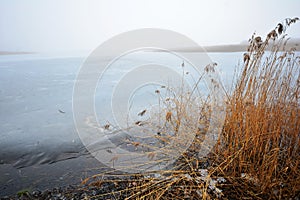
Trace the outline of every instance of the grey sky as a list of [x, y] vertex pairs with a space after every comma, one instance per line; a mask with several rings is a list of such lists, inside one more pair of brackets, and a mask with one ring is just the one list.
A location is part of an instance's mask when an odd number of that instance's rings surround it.
[[[104, 41], [117, 34], [134, 29], [145, 28], [160, 28], [169, 29], [185, 35], [202, 45], [208, 45], [238, 43], [249, 38], [253, 32], [264, 35], [286, 17], [300, 17], [300, 0], [284, 0], [280, 1], [268, 0], [243, 1], [239, 0], [208, 0], [204, 1], [198, 0], [131, 0], [25, 0], [0, 0], [0, 51], [39, 51], [37, 52], [92, 50]], [[300, 29], [300, 23], [296, 23], [289, 31], [290, 36], [299, 37]]]

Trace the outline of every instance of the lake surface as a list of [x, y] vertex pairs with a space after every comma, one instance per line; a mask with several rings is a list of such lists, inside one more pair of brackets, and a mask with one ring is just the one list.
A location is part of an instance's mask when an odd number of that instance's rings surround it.
[[[92, 158], [84, 146], [76, 130], [76, 126], [74, 122], [72, 105], [73, 89], [77, 75], [86, 58], [82, 57], [62, 57], [28, 54], [26, 55], [18, 55], [0, 56], [0, 146], [1, 150], [0, 159], [0, 170], [2, 178], [0, 178], [0, 196], [12, 193], [24, 188], [44, 188], [79, 181], [80, 175], [85, 176], [90, 169], [102, 165]], [[95, 108], [99, 124], [103, 125], [114, 120], [109, 107], [111, 94], [114, 87], [123, 76], [133, 70], [132, 66], [138, 66], [148, 63], [156, 63], [174, 66], [180, 75], [183, 59], [176, 57], [153, 52], [149, 54], [139, 53], [127, 56], [114, 62], [105, 72], [99, 81], [95, 93]], [[225, 87], [230, 88], [235, 68], [242, 59], [242, 52], [238, 53], [210, 53], [209, 55], [213, 61], [217, 63]], [[158, 87], [154, 85], [147, 85], [141, 90], [137, 90], [131, 101], [135, 103], [131, 110], [135, 114], [143, 108], [151, 106], [157, 100], [152, 93]], [[189, 68], [189, 64], [185, 63], [186, 69], [193, 73]], [[68, 179], [60, 177], [74, 177]], [[146, 73], [139, 76], [147, 76]], [[28, 178], [24, 177], [23, 171]], [[77, 175], [77, 179], [73, 178]]]

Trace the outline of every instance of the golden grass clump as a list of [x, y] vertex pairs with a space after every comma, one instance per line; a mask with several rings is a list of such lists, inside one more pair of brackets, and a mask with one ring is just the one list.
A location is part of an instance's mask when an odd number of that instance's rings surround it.
[[[184, 138], [176, 137], [176, 133], [193, 134], [195, 138], [192, 143], [172, 165], [165, 169], [151, 172], [121, 175], [121, 177], [105, 178], [105, 174], [95, 175], [89, 185], [101, 187], [112, 184], [114, 191], [96, 195], [94, 199], [104, 199], [108, 198], [115, 199], [294, 199], [300, 196], [300, 58], [295, 49], [286, 49], [288, 39], [284, 32], [288, 26], [296, 22], [298, 18], [286, 20], [269, 33], [264, 40], [259, 36], [253, 35], [249, 42], [248, 50], [244, 55], [244, 63], [240, 74], [236, 79], [233, 91], [225, 91], [228, 95], [226, 101], [226, 117], [222, 133], [217, 144], [211, 153], [205, 158], [199, 158], [197, 154], [203, 141], [203, 136], [207, 130], [211, 113], [211, 109], [209, 105], [210, 97], [204, 99], [194, 98], [193, 94], [194, 90], [187, 92], [182, 90], [174, 96], [166, 99], [160, 97], [161, 103], [165, 105], [159, 109], [158, 119], [160, 126], [156, 138], [164, 140], [164, 144], [175, 138], [179, 147]], [[150, 125], [157, 127], [157, 119], [154, 123], [150, 121], [136, 124], [140, 126]], [[142, 111], [139, 115], [143, 116], [146, 112]], [[157, 156], [154, 152], [150, 159]], [[157, 89], [156, 94], [162, 95]], [[171, 131], [175, 135], [168, 135]], [[171, 150], [166, 149], [166, 153]]]
[[[220, 162], [219, 168], [219, 172], [227, 177], [233, 187], [240, 188], [240, 197], [247, 195], [253, 198], [261, 199], [265, 198], [282, 199], [294, 198], [300, 195], [300, 77], [300, 57], [295, 54], [294, 49], [284, 50], [288, 39], [282, 32], [287, 28], [280, 24], [276, 29], [270, 32], [263, 42], [260, 37], [253, 35], [250, 41], [248, 52], [244, 54], [244, 66], [238, 79], [234, 90], [229, 98], [227, 109], [227, 114], [223, 131], [222, 141], [218, 147], [217, 155]], [[298, 20], [296, 18], [291, 20], [287, 20], [287, 26]], [[245, 183], [241, 184], [243, 180], [250, 183]]]

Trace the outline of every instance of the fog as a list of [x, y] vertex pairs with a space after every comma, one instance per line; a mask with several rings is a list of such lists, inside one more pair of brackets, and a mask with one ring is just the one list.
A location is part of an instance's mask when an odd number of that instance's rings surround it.
[[[46, 52], [58, 52], [91, 51], [103, 42], [113, 36], [129, 30], [144, 28], [160, 28], [172, 30], [183, 34], [197, 42], [200, 45], [213, 45], [239, 43], [248, 39], [254, 31], [263, 35], [267, 33], [279, 22], [288, 17], [292, 17], [299, 16], [300, 1], [295, 0], [281, 1], [275, 1], [269, 0], [265, 1], [215, 0], [204, 1], [194, 0], [185, 1], [173, 0], [166, 0], [162, 1], [154, 0], [149, 1], [131, 0], [126, 1], [110, 0], [91, 0], [87, 1], [81, 0], [46, 0], [42, 1], [34, 0], [21, 1], [15, 0], [2, 0], [0, 3], [0, 51], [23, 51]], [[297, 24], [289, 30], [290, 35], [295, 36], [300, 32], [300, 25]]]

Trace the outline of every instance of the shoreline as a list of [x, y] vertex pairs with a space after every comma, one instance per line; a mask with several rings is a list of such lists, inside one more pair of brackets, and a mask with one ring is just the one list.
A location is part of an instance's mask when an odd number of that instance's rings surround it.
[[[185, 48], [171, 49], [171, 51], [177, 52], [196, 53], [206, 52], [207, 53], [228, 53], [243, 52], [247, 52], [247, 50], [248, 44], [235, 44], [231, 45], [221, 45], [209, 46], [205, 46], [198, 48], [190, 47], [192, 48], [187, 47]], [[280, 49], [282, 52], [287, 50], [294, 49], [294, 51], [300, 51], [300, 44], [298, 43], [293, 43], [285, 46], [285, 49]], [[271, 49], [266, 49], [266, 51], [269, 51]]]
[[[197, 52], [202, 53], [200, 52], [215, 53], [227, 53], [242, 52], [246, 52], [249, 45], [248, 43], [241, 43], [239, 44], [227, 44], [215, 45], [203, 46], [199, 46], [199, 48], [191, 47], [180, 48], [172, 49], [171, 47], [170, 51], [181, 52]], [[294, 48], [294, 51], [300, 51], [300, 38], [292, 38], [287, 44], [284, 49], [287, 50]], [[31, 54], [35, 54], [38, 52], [20, 51], [21, 52], [13, 51], [0, 51], [0, 56], [9, 55], [18, 55]], [[160, 51], [158, 50], [153, 50], [158, 52]]]
[[72, 186], [76, 187], [79, 186], [83, 179], [87, 178], [99, 173], [108, 168], [101, 163], [90, 155], [84, 155], [79, 157], [59, 161], [54, 163], [48, 164], [35, 165], [18, 169], [14, 167], [10, 164], [4, 164], [0, 165], [0, 174], [2, 174], [0, 181], [0, 200], [6, 196], [11, 197], [15, 195], [19, 192], [25, 190], [30, 192], [35, 191], [44, 191], [55, 188], [63, 188], [68, 186]]
[[9, 55], [16, 55], [31, 54], [35, 54], [35, 52], [19, 52], [5, 51], [0, 51], [0, 56]]

